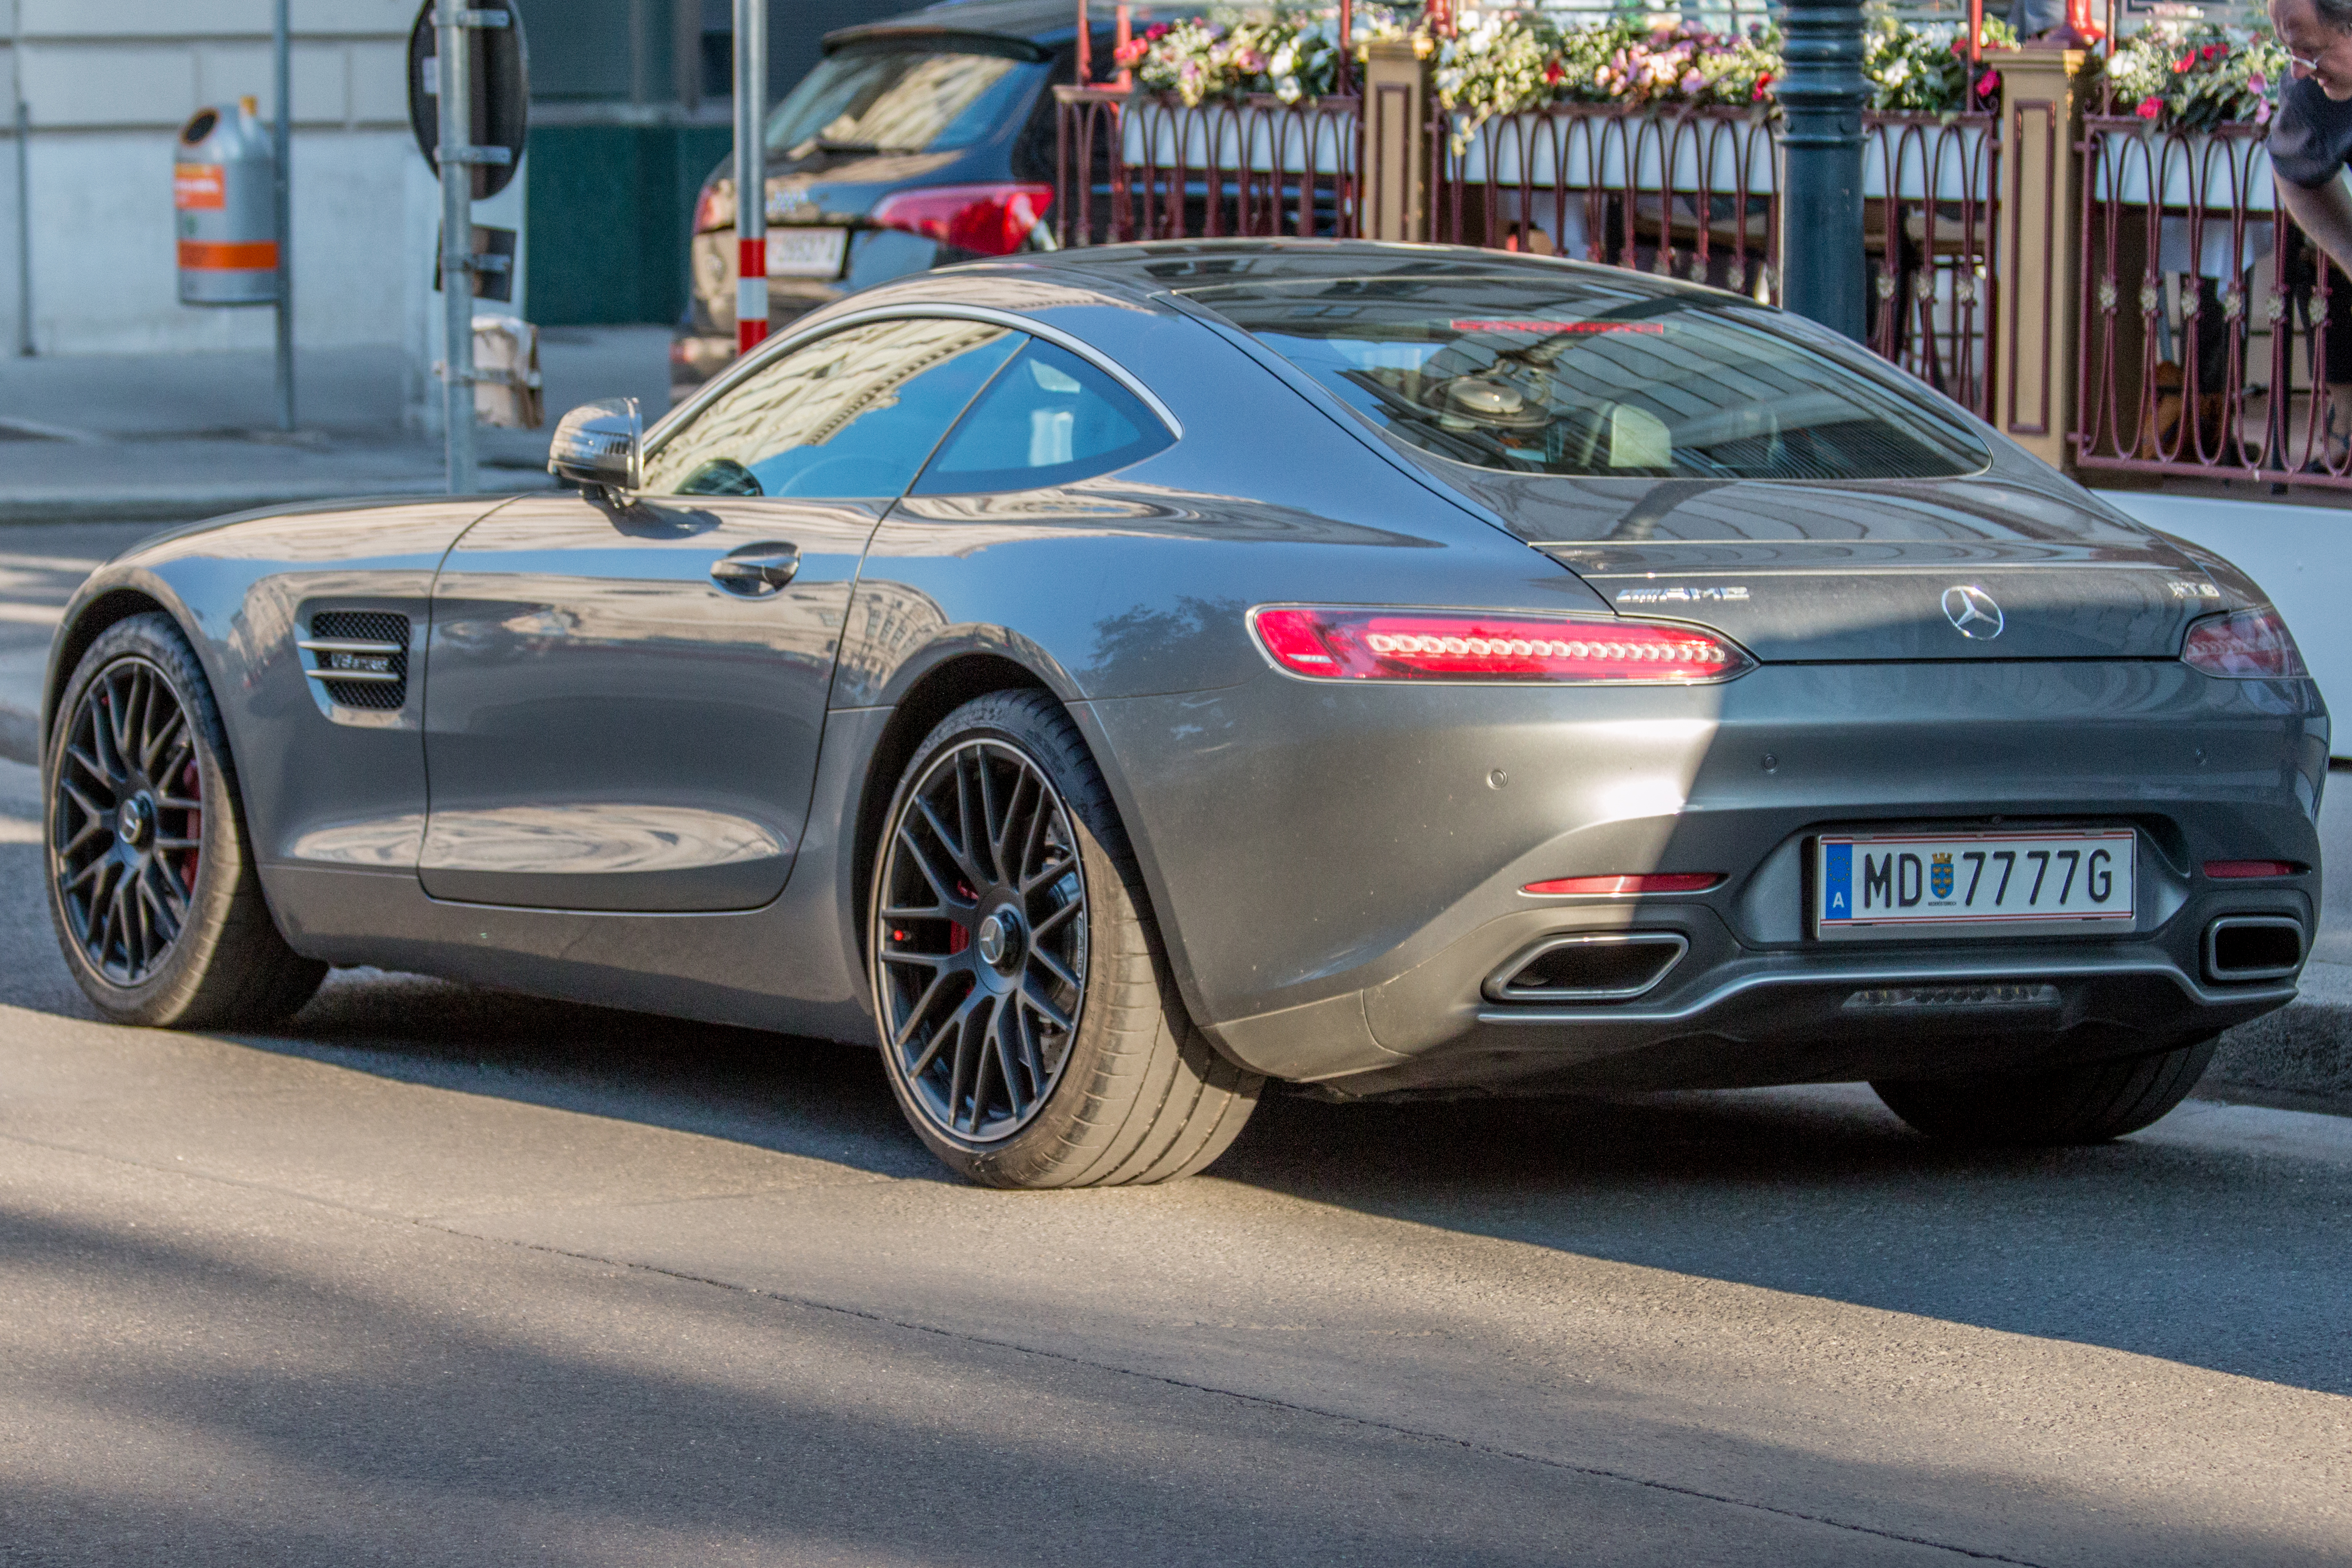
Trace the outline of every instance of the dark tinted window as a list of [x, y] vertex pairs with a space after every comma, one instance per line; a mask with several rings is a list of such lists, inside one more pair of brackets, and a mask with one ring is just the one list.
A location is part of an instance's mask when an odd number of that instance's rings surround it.
[[849, 329], [801, 346], [725, 394], [647, 458], [645, 482], [648, 493], [834, 498], [894, 498], [900, 495], [972, 395], [1026, 340], [1001, 327], [945, 318], [880, 321]]
[[1034, 338], [969, 409], [915, 487], [919, 494], [972, 493], [1039, 488], [1073, 481], [1135, 463], [1172, 442], [1167, 428], [1139, 400], [1100, 370], [1058, 346]]
[[823, 151], [936, 152], [961, 148], [983, 139], [1005, 122], [1017, 119], [1047, 70], [1046, 66], [985, 50], [984, 39], [960, 46], [919, 41], [882, 42], [843, 48], [827, 56], [773, 111], [767, 125], [767, 147], [772, 153], [797, 160]]
[[1803, 479], [1927, 477], [1974, 472], [1990, 457], [1961, 423], [1864, 353], [1822, 346], [1775, 311], [1704, 296], [1653, 291], [1638, 282], [1563, 276], [1560, 279], [1390, 279], [1214, 287], [1190, 295], [1249, 331], [1394, 437], [1447, 458], [1489, 469], [1531, 474]]

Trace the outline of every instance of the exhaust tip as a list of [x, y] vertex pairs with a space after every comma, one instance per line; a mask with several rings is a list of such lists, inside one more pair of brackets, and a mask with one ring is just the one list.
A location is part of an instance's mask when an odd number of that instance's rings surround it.
[[1675, 931], [1564, 935], [1549, 937], [1513, 958], [1489, 977], [1484, 989], [1488, 999], [1501, 1003], [1542, 1003], [1621, 1001], [1639, 996], [1654, 988], [1688, 951], [1688, 940]]
[[2218, 983], [2236, 983], [2283, 978], [2293, 975], [2303, 962], [2305, 932], [2301, 921], [2286, 916], [2233, 916], [2214, 920], [2203, 934], [2203, 964], [2207, 980]]

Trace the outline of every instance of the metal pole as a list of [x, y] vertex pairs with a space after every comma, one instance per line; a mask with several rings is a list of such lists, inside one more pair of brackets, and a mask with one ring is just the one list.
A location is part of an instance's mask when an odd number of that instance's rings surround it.
[[473, 166], [468, 157], [472, 127], [471, 37], [457, 6], [444, 3], [436, 8], [438, 68], [438, 154], [442, 197], [441, 279], [445, 309], [444, 398], [446, 486], [452, 495], [477, 490], [475, 393], [472, 348], [473, 274], [471, 251]]
[[33, 319], [31, 210], [29, 189], [29, 111], [23, 94], [23, 34], [22, 0], [12, 7], [11, 48], [11, 94], [13, 101], [16, 187], [16, 230], [18, 277], [18, 353], [25, 358], [36, 355]]
[[1869, 89], [1863, 73], [1864, 26], [1861, 0], [1791, 0], [1783, 12], [1786, 72], [1775, 88], [1782, 110], [1786, 175], [1781, 204], [1783, 303], [1789, 309], [1860, 342], [1865, 332], [1862, 114]]
[[290, 159], [291, 150], [289, 0], [276, 0], [273, 28], [275, 112], [274, 207], [278, 247], [276, 314], [276, 364], [278, 428], [289, 432], [295, 428], [293, 289], [290, 220]]
[[737, 310], [739, 353], [747, 353], [768, 335], [769, 304], [766, 268], [764, 142], [767, 0], [734, 0], [734, 161], [739, 253]]

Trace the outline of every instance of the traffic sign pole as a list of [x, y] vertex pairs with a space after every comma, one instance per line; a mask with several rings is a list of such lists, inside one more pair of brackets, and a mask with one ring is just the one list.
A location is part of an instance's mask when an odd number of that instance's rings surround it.
[[478, 487], [472, 326], [473, 300], [472, 224], [472, 103], [470, 19], [457, 6], [443, 2], [435, 12], [438, 68], [438, 125], [437, 155], [442, 200], [440, 270], [445, 310], [444, 398], [446, 488], [451, 494], [472, 493]]
[[766, 82], [766, 0], [734, 0], [734, 85], [736, 219], [739, 257], [739, 277], [736, 300], [739, 353], [748, 352], [766, 337], [770, 320], [766, 268], [764, 142], [764, 92]]
[[290, 163], [291, 143], [289, 0], [276, 0], [273, 28], [275, 115], [274, 203], [278, 247], [278, 268], [276, 302], [276, 356], [278, 428], [290, 432], [295, 428], [293, 280], [290, 227]]

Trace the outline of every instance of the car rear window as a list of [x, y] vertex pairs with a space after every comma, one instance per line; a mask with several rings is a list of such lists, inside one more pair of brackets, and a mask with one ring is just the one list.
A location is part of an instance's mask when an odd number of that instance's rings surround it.
[[1187, 294], [1253, 334], [1394, 437], [1444, 458], [1486, 469], [1534, 475], [1807, 479], [1923, 478], [1974, 472], [1990, 461], [1986, 448], [1957, 417], [1866, 354], [1821, 343], [1778, 312], [1721, 298], [1654, 290], [1636, 282], [1564, 276], [1559, 280], [1387, 278], [1215, 286]]
[[798, 159], [823, 151], [918, 153], [958, 149], [979, 141], [1003, 122], [1019, 118], [1048, 67], [989, 48], [985, 40], [887, 40], [845, 47], [828, 55], [774, 110], [768, 122], [767, 146], [770, 153]]

